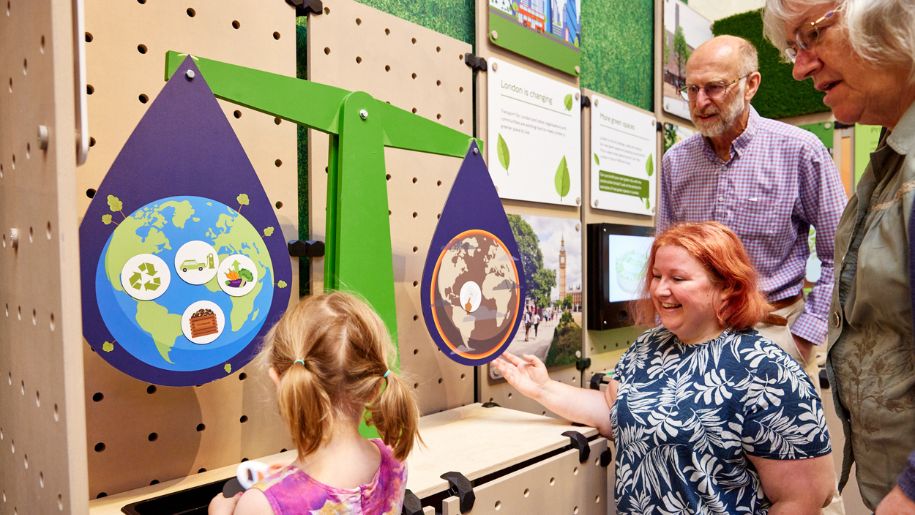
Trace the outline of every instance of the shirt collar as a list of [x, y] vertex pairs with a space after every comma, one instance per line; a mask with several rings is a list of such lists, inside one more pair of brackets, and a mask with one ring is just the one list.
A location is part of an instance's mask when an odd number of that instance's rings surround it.
[[915, 102], [908, 108], [901, 118], [892, 132], [886, 139], [887, 144], [897, 153], [901, 155], [905, 155], [911, 152], [915, 151]]
[[[747, 124], [744, 130], [731, 144], [732, 159], [740, 156], [745, 149], [750, 145], [754, 137], [758, 132], [761, 118], [753, 106], [748, 105], [749, 113]], [[712, 145], [708, 138], [702, 137], [705, 144], [705, 152], [707, 157], [715, 163], [721, 162], [716, 154]]]

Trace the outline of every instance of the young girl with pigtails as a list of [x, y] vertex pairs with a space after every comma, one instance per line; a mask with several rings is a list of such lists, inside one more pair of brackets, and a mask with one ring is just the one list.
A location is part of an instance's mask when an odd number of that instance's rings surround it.
[[[323, 513], [400, 514], [407, 477], [405, 460], [418, 436], [418, 408], [412, 392], [404, 382], [388, 368], [394, 350], [387, 329], [376, 313], [363, 301], [348, 293], [333, 292], [305, 298], [287, 312], [265, 337], [264, 346], [258, 358], [275, 384], [280, 413], [288, 427], [297, 451], [297, 460], [284, 467], [277, 467], [264, 479], [243, 493], [229, 499], [219, 495], [211, 501], [209, 513], [260, 514]], [[368, 440], [361, 436], [358, 429], [364, 413], [368, 424], [377, 428], [381, 438]]]

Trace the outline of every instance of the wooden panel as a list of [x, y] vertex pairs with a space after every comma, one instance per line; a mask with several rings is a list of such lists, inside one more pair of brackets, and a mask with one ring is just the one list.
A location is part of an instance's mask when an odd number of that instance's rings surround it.
[[[364, 91], [375, 97], [470, 135], [473, 123], [471, 71], [463, 62], [463, 55], [472, 49], [469, 45], [349, 0], [325, 2], [324, 14], [309, 18], [308, 37], [308, 78], [316, 82], [334, 85], [353, 91]], [[423, 415], [473, 402], [473, 369], [451, 361], [442, 354], [429, 336], [422, 318], [419, 289], [429, 243], [460, 164], [460, 159], [389, 149], [384, 152], [387, 172], [397, 317], [402, 372], [413, 381]], [[309, 131], [308, 141], [309, 169], [309, 220], [311, 237], [324, 240], [325, 232], [326, 178], [328, 136], [316, 131]], [[313, 260], [311, 270], [312, 292], [323, 291], [323, 260]]]
[[600, 454], [607, 449], [608, 441], [602, 437], [590, 442], [589, 458], [583, 463], [579, 462], [578, 450], [570, 450], [474, 488], [475, 500], [473, 508], [466, 512], [460, 512], [458, 497], [445, 498], [442, 505], [442, 515], [456, 515], [461, 513], [504, 513], [508, 515], [528, 515], [534, 513], [593, 515], [605, 515], [615, 511], [615, 504], [607, 495], [608, 474], [606, 468], [600, 465]]
[[[169, 49], [286, 75], [295, 76], [295, 9], [283, 2], [265, 2], [255, 10], [244, 0], [178, 3], [150, 1], [111, 2], [88, 0], [86, 9], [87, 75], [89, 94], [91, 150], [73, 191], [82, 214], [88, 205], [87, 189], [96, 188], [144, 113], [164, 85], [164, 54]], [[258, 370], [242, 370], [224, 379], [196, 388], [155, 387], [133, 379], [111, 367], [83, 344], [85, 356], [90, 496], [96, 498], [280, 451], [291, 444]], [[286, 240], [298, 237], [296, 146], [295, 125], [221, 100], [219, 102], [273, 203]], [[293, 266], [292, 291], [298, 291], [297, 266]]]
[[[0, 513], [86, 513], [87, 493], [82, 349], [78, 262], [76, 204], [72, 194], [76, 179], [76, 154], [74, 104], [74, 33], [71, 3], [46, 0], [6, 0], [0, 7], [0, 130], [0, 334]], [[39, 137], [39, 127], [46, 129], [46, 147]]]

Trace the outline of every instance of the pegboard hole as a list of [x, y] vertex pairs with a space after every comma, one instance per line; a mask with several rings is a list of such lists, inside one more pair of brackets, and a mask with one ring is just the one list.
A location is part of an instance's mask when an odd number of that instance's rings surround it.
[[439, 377], [437, 380], [438, 385], [443, 383], [443, 378]]
[[146, 54], [148, 50], [147, 46], [144, 44], [138, 44], [137, 49], [140, 54]]
[[157, 387], [154, 385], [149, 385], [146, 390], [147, 394], [153, 394], [157, 391]]
[[22, 73], [23, 75], [27, 75], [28, 71], [28, 63], [27, 59], [24, 59], [23, 62]]
[[[29, 241], [31, 244], [34, 240], [34, 231], [33, 227], [30, 226], [29, 229]], [[35, 312], [33, 309], [33, 314], [34, 316]]]
[[39, 485], [42, 490], [45, 486], [44, 478], [43, 473], [41, 470], [39, 473]]
[[10, 76], [9, 81], [9, 86], [8, 88], [10, 93], [12, 93], [13, 89], [13, 80]]
[[418, 250], [418, 246], [413, 246], [412, 250], [415, 254]]
[[386, 175], [386, 180], [389, 181], [390, 181], [392, 176], [390, 175], [392, 174], [388, 173]]
[[247, 374], [246, 372], [242, 372], [238, 375], [238, 379], [241, 381], [245, 381], [243, 380], [247, 379]]
[[415, 72], [411, 74], [411, 78], [415, 80], [417, 77], [418, 76]]
[[198, 474], [206, 472], [208, 470], [204, 467], [202, 467], [197, 470], [197, 472]]
[[459, 93], [463, 93], [464, 89], [463, 86], [460, 86], [459, 89]]
[[361, 64], [362, 60], [361, 56], [356, 56], [355, 60], [357, 64]]
[[108, 496], [108, 494], [107, 493], [103, 491], [104, 492], [100, 492], [96, 495], [96, 499], [100, 499]]
[[240, 28], [240, 22], [237, 20], [233, 20], [231, 24], [233, 28], [237, 30], [238, 29]]
[[141, 5], [146, 3], [146, 0], [137, 0], [138, 3], [141, 4]]
[[413, 281], [413, 283], [412, 283], [414, 287], [417, 287], [419, 283], [417, 282], [419, 281]]
[[27, 143], [26, 146], [26, 158], [29, 159], [30, 159], [31, 151], [30, 143]]
[[[32, 314], [32, 323], [33, 325], [37, 325], [37, 310], [35, 309], [33, 309]], [[31, 237], [30, 240], [31, 242]]]
[[59, 422], [59, 409], [57, 404], [55, 403], [53, 407], [53, 417], [55, 422]]
[[501, 510], [502, 505], [501, 501], [499, 501], [497, 500], [494, 505], [494, 509], [497, 511]]
[[20, 321], [21, 321], [22, 317], [22, 310], [21, 306], [17, 306], [17, 320]]
[[330, 55], [331, 51], [332, 50], [328, 47], [325, 47], [324, 50], [325, 55]]
[[413, 107], [411, 110], [412, 113], [415, 114], [417, 113], [417, 108]]
[[152, 479], [149, 484], [151, 486], [158, 484], [159, 484], [160, 481], [157, 479]]
[[441, 86], [442, 82], [441, 80], [436, 80], [436, 86]]
[[85, 41], [86, 43], [90, 43], [92, 42], [94, 38], [93, 34], [89, 32], [85, 32], [85, 37], [84, 35]]
[[92, 95], [94, 92], [94, 86], [91, 84], [87, 84], [86, 89], [88, 95]]
[[418, 389], [419, 387], [419, 383], [414, 383], [413, 387], [414, 389]]
[[99, 402], [103, 400], [105, 395], [101, 392], [95, 392], [92, 396], [92, 400], [95, 402]]
[[233, 113], [234, 118], [239, 119], [242, 117], [242, 112], [239, 110], [234, 110]]
[[59, 511], [63, 511], [64, 506], [62, 494], [60, 493], [58, 493], [57, 499], [58, 503], [58, 507]]
[[361, 25], [362, 21], [361, 18], [356, 18], [355, 20], [356, 26]]
[[99, 442], [95, 444], [94, 448], [95, 452], [100, 453], [106, 450], [106, 444], [103, 442]]
[[12, 154], [11, 161], [11, 169], [14, 170], [15, 170], [16, 166], [16, 155], [14, 154]]
[[413, 321], [417, 321], [419, 317], [417, 316], [419, 315], [414, 314], [413, 317]]
[[50, 331], [54, 332], [56, 327], [55, 320], [55, 315], [52, 313], [50, 313], [49, 320], [49, 327]]
[[87, 197], [91, 199], [94, 198], [94, 197], [96, 193], [96, 189], [92, 188], [88, 188], [85, 193]]
[[417, 42], [417, 38], [413, 37], [412, 39], [411, 37], [411, 43], [415, 45]]
[[418, 217], [418, 213], [417, 212], [413, 212], [412, 215], [413, 218], [417, 218]]
[[389, 65], [385, 65], [385, 67], [384, 67], [386, 72], [389, 72], [391, 68], [391, 66]]
[[283, 203], [282, 201], [278, 201], [274, 203], [276, 204], [275, 205], [276, 209], [280, 209], [283, 207]]
[[466, 376], [466, 374], [465, 373], [461, 373], [460, 376], [460, 380], [464, 380]]
[[442, 185], [442, 181], [440, 180], [438, 180], [436, 185], [439, 186], [441, 186]]
[[574, 506], [572, 512], [575, 515], [577, 515], [579, 513], [579, 509], [578, 506]]
[[459, 119], [459, 125], [463, 125], [464, 123], [464, 119]]
[[440, 53], [442, 49], [441, 48], [440, 46], [436, 46], [436, 53]]
[[15, 454], [15, 441], [13, 440], [11, 440], [10, 451], [11, 449], [11, 454]]
[[275, 167], [281, 167], [283, 163], [282, 164], [282, 160], [278, 159], [277, 158], [274, 162]]
[[573, 475], [578, 475], [579, 470], [577, 466], [573, 468]]
[[329, 15], [331, 11], [329, 7], [324, 7], [324, 13], [325, 15]]
[[151, 442], [155, 442], [158, 438], [158, 434], [155, 432], [153, 432], [148, 434], [148, 441]]
[[36, 390], [35, 396], [35, 400], [36, 406], [40, 408], [41, 404], [40, 397], [40, 392]]
[[281, 34], [279, 32], [275, 31], [273, 33], [273, 37], [275, 40], [279, 40], [281, 38]]
[[24, 457], [23, 463], [24, 469], [28, 470], [29, 468], [29, 459], [27, 454], [25, 454]]
[[89, 141], [89, 145], [90, 147], [94, 147], [96, 143], [96, 139], [94, 137], [90, 137]]
[[46, 236], [48, 240], [50, 240], [52, 236], [52, 228], [50, 220], [46, 225]]
[[149, 101], [149, 97], [145, 94], [140, 94], [138, 97], [138, 101], [139, 99], [140, 103], [145, 104]]
[[194, 8], [187, 8], [186, 13], [189, 17], [194, 17], [196, 14], [196, 12]]
[[442, 118], [442, 115], [439, 113], [436, 114], [436, 119], [439, 120]]
[[239, 422], [243, 424], [247, 422], [248, 421], [248, 417], [247, 415], [243, 415], [239, 418]]
[[597, 497], [596, 495], [594, 502], [596, 503], [594, 504], [599, 504], [601, 499], [599, 495]]
[[530, 494], [530, 490], [529, 488], [525, 488], [523, 492], [523, 496], [526, 498], [527, 496], [528, 498]]
[[548, 482], [549, 486], [554, 486], [556, 482], [554, 477], [551, 477]]
[[196, 427], [196, 431], [199, 432], [201, 432], [205, 430], [206, 428], [205, 424], [201, 423], [199, 423]]
[[390, 31], [391, 32], [389, 28], [386, 28], [384, 29], [385, 35], [390, 35]]
[[40, 46], [39, 50], [41, 54], [45, 54], [45, 48], [46, 42], [45, 37], [43, 34], [40, 39]]
[[513, 398], [513, 395], [510, 391], [507, 395], [508, 400]]

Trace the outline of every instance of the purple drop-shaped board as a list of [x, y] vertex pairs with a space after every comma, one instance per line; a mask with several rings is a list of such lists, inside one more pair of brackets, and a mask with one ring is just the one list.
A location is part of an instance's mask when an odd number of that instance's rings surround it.
[[484, 161], [474, 142], [465, 157], [448, 197], [428, 251], [422, 280], [421, 301], [426, 326], [437, 345], [450, 359], [469, 366], [482, 365], [498, 357], [510, 344], [518, 328], [526, 291], [520, 255], [507, 218]]
[[[140, 380], [161, 385], [182, 386], [203, 384], [241, 369], [256, 353], [262, 338], [287, 308], [291, 289], [291, 263], [279, 223], [253, 167], [204, 78], [189, 56], [166, 84], [134, 130], [96, 192], [80, 226], [83, 329], [88, 344], [112, 366]], [[204, 282], [188, 280], [187, 264], [193, 262], [199, 255], [199, 269], [215, 274]], [[197, 312], [207, 323], [190, 316]], [[216, 251], [215, 260], [204, 244]]]

